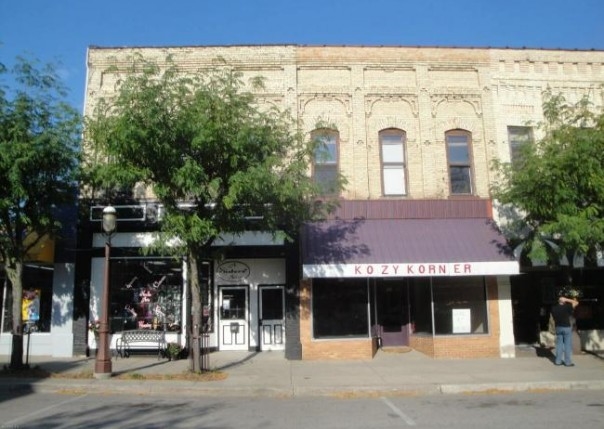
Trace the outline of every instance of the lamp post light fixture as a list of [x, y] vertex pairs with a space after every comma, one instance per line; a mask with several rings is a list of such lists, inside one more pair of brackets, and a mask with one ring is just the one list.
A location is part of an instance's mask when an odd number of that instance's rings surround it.
[[106, 239], [105, 244], [105, 256], [104, 279], [101, 306], [101, 317], [99, 323], [97, 351], [95, 363], [94, 374], [95, 378], [109, 378], [112, 374], [112, 364], [109, 343], [109, 336], [110, 332], [109, 325], [109, 300], [110, 262], [111, 238], [116, 229], [117, 216], [115, 207], [108, 206], [103, 209], [102, 220], [102, 227]]

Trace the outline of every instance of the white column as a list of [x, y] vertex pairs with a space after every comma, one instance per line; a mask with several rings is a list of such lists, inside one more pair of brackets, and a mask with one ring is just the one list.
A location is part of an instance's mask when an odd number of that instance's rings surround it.
[[513, 316], [511, 296], [511, 288], [509, 276], [497, 276], [498, 288], [498, 296], [500, 335], [500, 357], [505, 358], [515, 358], [515, 342], [513, 326]]

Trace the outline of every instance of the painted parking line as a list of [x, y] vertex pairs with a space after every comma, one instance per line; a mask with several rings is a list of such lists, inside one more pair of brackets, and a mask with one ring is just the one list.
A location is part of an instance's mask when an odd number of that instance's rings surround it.
[[84, 393], [84, 395], [80, 395], [65, 401], [60, 402], [56, 404], [31, 412], [26, 415], [16, 418], [6, 422], [2, 422], [2, 427], [18, 427], [14, 425], [16, 425], [23, 422], [25, 420], [31, 420], [35, 416], [46, 413], [46, 412], [62, 406], [79, 400], [89, 395]]
[[412, 419], [408, 416], [391, 402], [391, 401], [384, 397], [379, 398], [397, 415], [409, 426], [415, 426], [416, 424], [413, 419]]

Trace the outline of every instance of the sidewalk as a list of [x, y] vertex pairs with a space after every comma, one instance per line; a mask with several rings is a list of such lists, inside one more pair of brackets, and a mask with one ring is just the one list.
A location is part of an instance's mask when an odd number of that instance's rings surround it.
[[[189, 395], [267, 396], [290, 397], [328, 395], [347, 397], [359, 395], [407, 395], [513, 391], [568, 390], [577, 389], [604, 390], [604, 359], [590, 354], [574, 355], [575, 366], [571, 368], [555, 366], [548, 356], [540, 356], [533, 347], [518, 348], [517, 358], [511, 359], [493, 359], [435, 360], [415, 351], [404, 353], [380, 351], [372, 361], [287, 361], [282, 352], [218, 352], [210, 354], [210, 368], [228, 374], [225, 380], [209, 381], [145, 380], [145, 374], [180, 374], [188, 369], [188, 360], [169, 361], [151, 356], [136, 356], [112, 361], [114, 374], [141, 374], [141, 379], [128, 379], [54, 378], [34, 379], [0, 378], [0, 392], [75, 392]], [[74, 375], [93, 372], [94, 358], [63, 359], [35, 357], [30, 359], [30, 365], [37, 365], [49, 372]], [[9, 360], [9, 356], [0, 356], [0, 364], [5, 365]]]

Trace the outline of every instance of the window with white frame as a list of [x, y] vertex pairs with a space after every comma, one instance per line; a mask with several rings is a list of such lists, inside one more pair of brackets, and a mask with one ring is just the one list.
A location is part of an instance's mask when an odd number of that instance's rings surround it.
[[510, 152], [510, 160], [512, 164], [517, 164], [520, 162], [522, 155], [522, 149], [521, 149], [524, 145], [529, 144], [533, 141], [533, 131], [531, 127], [523, 126], [507, 126], [508, 135], [508, 139]]
[[313, 178], [320, 188], [322, 194], [326, 195], [335, 194], [338, 188], [338, 144], [339, 136], [337, 131], [328, 129], [321, 129], [313, 132], [312, 135], [317, 143], [314, 154], [313, 167]]
[[448, 163], [450, 185], [451, 195], [470, 195], [473, 191], [472, 176], [471, 153], [471, 133], [464, 130], [452, 130], [446, 132], [446, 140]]
[[398, 196], [407, 194], [406, 185], [406, 166], [405, 161], [406, 157], [405, 144], [405, 132], [398, 129], [383, 130], [379, 133], [382, 177], [382, 187], [384, 196]]

